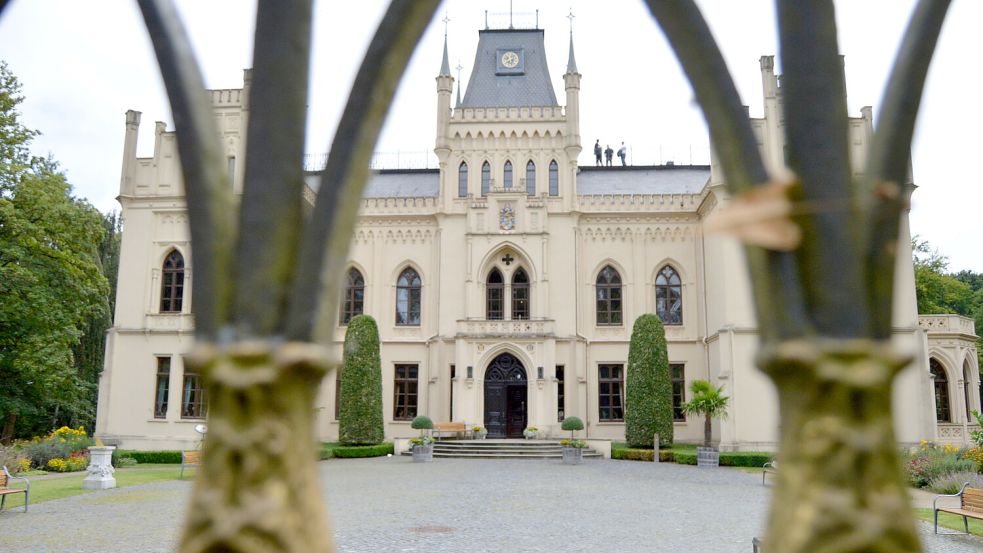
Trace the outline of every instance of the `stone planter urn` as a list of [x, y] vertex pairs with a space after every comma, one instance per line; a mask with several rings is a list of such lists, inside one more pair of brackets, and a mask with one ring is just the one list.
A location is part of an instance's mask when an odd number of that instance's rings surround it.
[[578, 465], [582, 463], [583, 455], [583, 448], [573, 447], [562, 447], [562, 454], [563, 464], [574, 465]]
[[697, 466], [699, 467], [712, 468], [719, 467], [719, 450], [711, 447], [697, 447]]
[[433, 458], [433, 443], [425, 445], [415, 445], [412, 450], [412, 454], [413, 462], [432, 462]]
[[94, 490], [115, 488], [117, 484], [113, 475], [115, 471], [111, 463], [112, 456], [115, 446], [92, 446], [88, 448], [90, 453], [90, 463], [87, 468], [88, 476], [82, 481], [82, 488], [87, 489]]

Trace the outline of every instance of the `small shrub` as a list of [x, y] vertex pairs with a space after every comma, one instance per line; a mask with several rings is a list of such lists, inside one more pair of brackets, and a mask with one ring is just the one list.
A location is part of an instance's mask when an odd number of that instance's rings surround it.
[[21, 451], [13, 447], [8, 447], [0, 446], [0, 466], [7, 466], [8, 470], [14, 473], [23, 472], [30, 469], [31, 462], [29, 458], [24, 455]]
[[433, 428], [433, 422], [428, 416], [421, 415], [414, 418], [411, 422], [411, 428], [424, 430]]
[[334, 457], [339, 458], [355, 458], [378, 457], [394, 453], [394, 447], [392, 443], [382, 443], [382, 444], [363, 446], [340, 446], [333, 448], [332, 452]]
[[181, 451], [168, 450], [154, 451], [115, 450], [114, 453], [114, 464], [118, 462], [118, 458], [127, 457], [134, 459], [139, 464], [181, 464]]
[[929, 482], [927, 487], [932, 491], [938, 494], [957, 494], [965, 483], [969, 482], [970, 487], [977, 488], [983, 488], [983, 476], [974, 471], [961, 471], [959, 472], [952, 472], [940, 475], [934, 478]]
[[925, 487], [932, 481], [948, 473], [967, 472], [975, 472], [978, 468], [978, 462], [973, 458], [967, 458], [964, 453], [958, 447], [947, 444], [942, 446], [923, 441], [920, 445], [919, 449], [906, 455], [904, 462], [904, 467], [909, 483], [917, 487]]
[[961, 456], [965, 459], [970, 459], [977, 463], [977, 472], [983, 472], [983, 447], [978, 446], [965, 450]]
[[134, 466], [138, 464], [138, 461], [132, 457], [126, 456], [128, 457], [120, 457], [117, 461], [116, 467], [122, 467], [122, 468]]
[[587, 442], [583, 440], [575, 439], [564, 439], [560, 441], [561, 446], [565, 447], [576, 448], [587, 448]]
[[584, 430], [584, 424], [582, 420], [578, 417], [574, 416], [565, 417], [561, 425], [562, 430], [571, 432], [571, 439], [573, 439], [575, 431]]
[[424, 436], [412, 438], [409, 441], [412, 448], [418, 445], [425, 446], [434, 443], [435, 440], [430, 436], [424, 434]]
[[94, 445], [94, 441], [87, 435], [83, 427], [75, 429], [64, 426], [43, 437], [37, 437], [21, 446], [21, 453], [30, 460], [33, 467], [44, 468], [48, 466], [48, 462], [53, 459], [65, 459], [78, 452], [87, 452], [88, 447]]
[[[677, 451], [673, 453], [674, 461], [678, 464], [693, 465], [697, 465], [697, 456], [696, 452], [683, 452]], [[722, 454], [721, 456], [721, 465], [722, 463]]]
[[613, 459], [640, 461], [652, 461], [654, 457], [654, 450], [648, 449], [650, 450], [635, 448], [612, 448], [611, 455]]

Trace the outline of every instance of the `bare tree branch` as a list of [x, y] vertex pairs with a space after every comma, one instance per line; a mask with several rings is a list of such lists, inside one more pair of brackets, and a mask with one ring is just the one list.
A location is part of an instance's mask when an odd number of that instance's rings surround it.
[[257, 9], [252, 86], [249, 95], [249, 120], [243, 193], [240, 214], [240, 238], [236, 255], [238, 289], [234, 302], [234, 318], [239, 336], [244, 338], [282, 333], [290, 283], [295, 269], [298, 246], [303, 219], [303, 162], [311, 32], [311, 0], [262, 0]]
[[866, 243], [867, 271], [873, 318], [873, 337], [888, 338], [891, 332], [894, 275], [900, 217], [907, 204], [910, 192], [908, 171], [912, 138], [928, 69], [950, 4], [950, 0], [921, 0], [912, 15], [886, 87], [866, 173], [863, 200], [869, 207], [870, 236]]
[[216, 338], [221, 327], [227, 323], [232, 287], [229, 268], [235, 230], [232, 193], [225, 183], [223, 157], [212, 109], [189, 41], [171, 0], [139, 0], [139, 5], [153, 43], [170, 102], [178, 139], [178, 148], [186, 191], [192, 241], [195, 276], [193, 286], [196, 332], [198, 337], [212, 340]]
[[338, 302], [338, 285], [347, 255], [363, 189], [368, 177], [370, 157], [397, 86], [415, 46], [440, 2], [434, 0], [393, 0], [390, 5], [370, 45], [357, 76], [322, 175], [315, 206], [302, 240], [298, 269], [288, 312], [286, 337], [296, 340], [310, 340], [320, 317], [331, 317]]

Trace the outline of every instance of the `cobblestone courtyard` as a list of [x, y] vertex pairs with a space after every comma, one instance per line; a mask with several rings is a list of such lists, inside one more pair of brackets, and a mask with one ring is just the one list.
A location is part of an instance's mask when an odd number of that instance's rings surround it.
[[[760, 486], [760, 476], [731, 469], [705, 470], [679, 465], [593, 460], [578, 466], [565, 466], [556, 461], [439, 459], [431, 464], [413, 464], [406, 458], [334, 460], [320, 464], [324, 493], [328, 496], [336, 543], [340, 552], [538, 552], [573, 551], [750, 553], [752, 536], [762, 533], [771, 488]], [[0, 512], [0, 550], [5, 553], [174, 552], [191, 485], [189, 481], [169, 481], [85, 495], [38, 504], [28, 512]], [[983, 551], [983, 539], [932, 535], [930, 525], [919, 526], [929, 552]]]

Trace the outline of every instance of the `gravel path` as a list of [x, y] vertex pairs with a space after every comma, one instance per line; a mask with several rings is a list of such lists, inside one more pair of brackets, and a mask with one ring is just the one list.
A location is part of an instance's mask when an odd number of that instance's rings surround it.
[[[340, 552], [514, 552], [591, 551], [750, 553], [752, 536], [761, 535], [771, 487], [761, 487], [759, 475], [729, 469], [703, 470], [680, 465], [591, 460], [580, 466], [566, 466], [554, 461], [440, 459], [430, 464], [413, 464], [406, 458], [335, 460], [320, 464], [322, 487], [329, 501], [336, 543]], [[100, 553], [105, 552], [162, 553], [174, 551], [191, 485], [188, 481], [167, 481], [106, 491], [37, 504], [26, 514], [17, 511], [0, 513], [0, 551], [7, 553]], [[935, 553], [983, 551], [983, 538], [933, 535], [931, 525], [921, 524], [919, 528], [928, 551]]]

